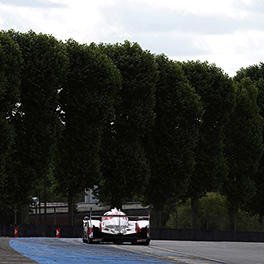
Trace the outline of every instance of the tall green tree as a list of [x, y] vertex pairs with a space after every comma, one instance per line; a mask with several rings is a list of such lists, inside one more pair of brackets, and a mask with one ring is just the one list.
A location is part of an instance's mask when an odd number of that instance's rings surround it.
[[0, 105], [0, 202], [2, 210], [6, 204], [13, 206], [15, 201], [14, 197], [15, 191], [9, 192], [8, 188], [10, 179], [9, 169], [8, 169], [11, 158], [14, 151], [15, 133], [14, 127], [12, 123], [13, 115], [15, 114], [17, 106], [19, 102], [19, 92], [22, 57], [19, 47], [6, 32], [1, 31], [0, 34]]
[[41, 34], [37, 34], [32, 31], [25, 33], [21, 33], [10, 31], [9, 35], [17, 42], [21, 49], [24, 63], [23, 64], [20, 92], [21, 96], [21, 103], [16, 114], [15, 121], [15, 125], [17, 134], [16, 145], [16, 152], [14, 157], [15, 163], [14, 172], [25, 197], [36, 196], [40, 195], [36, 191], [40, 185], [44, 186], [43, 196], [39, 198], [46, 202], [47, 178], [52, 160], [56, 139], [58, 96], [58, 92], [62, 87], [67, 71], [68, 60], [65, 47], [62, 42], [56, 40], [53, 36]]
[[202, 107], [199, 96], [195, 93], [194, 89], [190, 86], [180, 64], [170, 60], [166, 56], [162, 55], [155, 58], [158, 65], [159, 79], [157, 83], [155, 112], [156, 114], [155, 125], [148, 139], [148, 151], [151, 162], [151, 175], [149, 184], [146, 193], [147, 200], [154, 208], [154, 212], [159, 212], [155, 215], [158, 220], [156, 225], [164, 225], [166, 221], [166, 208], [171, 207], [173, 203], [186, 195], [186, 193], [190, 178], [193, 172], [195, 164], [195, 151], [198, 141], [199, 135], [200, 121], [202, 117]]
[[56, 178], [60, 191], [67, 194], [69, 207], [69, 222], [73, 225], [73, 218], [75, 199], [77, 194], [86, 188], [95, 186], [100, 175], [100, 166], [99, 149], [101, 141], [102, 130], [107, 118], [113, 111], [114, 94], [120, 89], [120, 75], [118, 70], [107, 56], [94, 45], [89, 46], [80, 44], [70, 39], [66, 44], [70, 65], [67, 80], [60, 94], [61, 120], [63, 129], [59, 144], [57, 168]]
[[226, 155], [228, 159], [229, 172], [224, 187], [224, 192], [226, 195], [229, 203], [230, 223], [230, 227], [232, 230], [236, 230], [236, 216], [239, 208], [245, 206], [254, 195], [255, 191], [254, 179], [258, 169], [259, 162], [263, 152], [263, 119], [259, 112], [259, 108], [257, 104], [257, 96], [258, 90], [249, 78], [245, 78], [240, 81], [235, 83], [236, 93], [236, 105], [226, 129]]
[[189, 61], [182, 64], [185, 73], [191, 85], [195, 90], [196, 93], [200, 96], [204, 112], [202, 119], [200, 120], [201, 124], [199, 134], [199, 139], [195, 155], [196, 163], [194, 173], [192, 174], [189, 186], [189, 196], [191, 197], [192, 211], [192, 225], [194, 229], [199, 229], [199, 197], [203, 196], [208, 191], [216, 191], [220, 190], [228, 171], [226, 160], [224, 154], [224, 128], [228, 121], [234, 105], [234, 90], [232, 80], [219, 68], [212, 64], [204, 63], [197, 61]]
[[[242, 68], [239, 70], [234, 78], [237, 82], [244, 78], [249, 77], [254, 83], [258, 90], [257, 102], [259, 109], [259, 113], [264, 119], [264, 64], [262, 63], [256, 65], [252, 65], [246, 68]], [[263, 194], [264, 186], [264, 156], [263, 154], [259, 164], [259, 167], [254, 180], [255, 184], [256, 192], [253, 198], [249, 201], [247, 210], [252, 213], [256, 213], [260, 215], [264, 224], [264, 210], [263, 206], [264, 200]]]
[[157, 66], [153, 55], [147, 51], [143, 51], [141, 47], [136, 43], [131, 43], [127, 41], [123, 44], [101, 46], [101, 49], [109, 56], [120, 71], [122, 79], [122, 88], [116, 97], [115, 110], [111, 120], [109, 120], [104, 133], [101, 151], [102, 161], [102, 179], [99, 185], [99, 198], [104, 201], [114, 206], [121, 208], [123, 203], [129, 200], [138, 199], [144, 194], [150, 175], [150, 169], [143, 143], [144, 138], [153, 126], [154, 119], [155, 93], [157, 77]]

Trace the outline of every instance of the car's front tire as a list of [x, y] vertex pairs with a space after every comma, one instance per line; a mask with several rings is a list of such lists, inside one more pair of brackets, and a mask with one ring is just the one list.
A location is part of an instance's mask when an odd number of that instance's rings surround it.
[[84, 234], [83, 237], [82, 241], [83, 239], [83, 243], [86, 243], [91, 244], [93, 241], [93, 239], [89, 238], [90, 237], [86, 234]]

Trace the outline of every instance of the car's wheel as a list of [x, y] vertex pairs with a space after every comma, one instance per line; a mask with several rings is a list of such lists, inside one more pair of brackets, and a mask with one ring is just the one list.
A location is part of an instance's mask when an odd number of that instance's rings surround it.
[[84, 243], [88, 243], [88, 244], [92, 243], [92, 239], [90, 238], [89, 238], [88, 234], [83, 234], [83, 239], [82, 239]]
[[148, 240], [144, 242], [132, 242], [133, 245], [143, 245], [148, 246], [150, 244], [150, 240]]
[[91, 244], [93, 243], [93, 239], [91, 238], [89, 238], [88, 234], [86, 237], [86, 243]]
[[115, 241], [114, 239], [114, 244], [121, 245], [123, 242], [121, 240], [117, 239]]
[[142, 243], [143, 245], [148, 246], [150, 244], [150, 240], [146, 240], [148, 241]]
[[83, 235], [82, 241], [84, 242], [82, 243], [87, 243], [87, 238], [86, 240], [85, 235]]

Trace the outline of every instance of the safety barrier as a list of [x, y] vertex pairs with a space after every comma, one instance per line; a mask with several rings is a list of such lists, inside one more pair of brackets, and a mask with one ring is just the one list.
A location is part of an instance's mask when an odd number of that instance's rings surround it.
[[151, 239], [168, 240], [175, 240], [198, 241], [230, 241], [253, 242], [264, 242], [264, 232], [243, 232], [221, 231], [210, 231], [204, 232], [206, 231], [186, 230], [182, 230], [162, 228], [151, 228]]
[[[23, 224], [17, 226], [19, 231], [19, 237], [56, 237], [58, 229], [59, 227], [60, 233], [60, 237], [80, 237], [82, 232], [82, 226], [67, 226], [43, 225]], [[15, 226], [13, 225], [4, 224], [0, 224], [0, 236], [5, 236], [14, 237], [14, 231]]]
[[[181, 230], [162, 228], [151, 228], [151, 238], [154, 240], [178, 240], [201, 241], [233, 241], [256, 242], [264, 242], [264, 232], [234, 232], [228, 231], [224, 232], [216, 231], [205, 232], [192, 230]], [[47, 225], [34, 225], [30, 224], [28, 225], [18, 225], [19, 237], [56, 237], [57, 228], [60, 228], [60, 237], [82, 237], [82, 225], [75, 226], [61, 225], [63, 226]], [[5, 236], [14, 237], [14, 225], [0, 224], [0, 236]]]

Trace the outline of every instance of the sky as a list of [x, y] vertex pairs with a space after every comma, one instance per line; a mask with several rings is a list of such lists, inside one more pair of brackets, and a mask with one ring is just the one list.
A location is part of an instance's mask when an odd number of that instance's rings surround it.
[[50, 34], [60, 40], [64, 41], [71, 38], [81, 43], [122, 43], [126, 40], [137, 43], [144, 49], [156, 54], [165, 54], [170, 58], [177, 61], [198, 60], [216, 64], [232, 77], [238, 69], [264, 61], [264, 0], [258, 0], [0, 0], [0, 30], [6, 30], [13, 29], [20, 32], [26, 32], [30, 30], [40, 33]]

